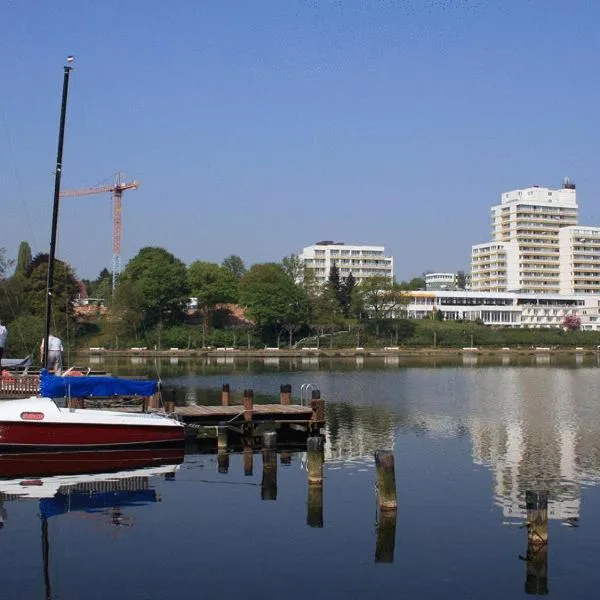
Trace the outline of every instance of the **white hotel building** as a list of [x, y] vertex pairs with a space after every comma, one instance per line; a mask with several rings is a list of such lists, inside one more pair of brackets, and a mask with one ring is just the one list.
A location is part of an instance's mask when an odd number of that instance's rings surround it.
[[385, 246], [357, 245], [347, 245], [343, 243], [328, 241], [321, 241], [311, 246], [305, 247], [299, 257], [301, 262], [305, 269], [311, 269], [314, 273], [316, 282], [322, 284], [328, 280], [331, 267], [335, 264], [338, 269], [340, 278], [344, 279], [351, 273], [357, 283], [374, 276], [381, 276], [393, 280], [393, 257], [385, 256]]
[[[471, 275], [471, 290], [476, 291], [500, 292], [511, 291], [557, 294], [566, 289], [579, 290], [563, 282], [568, 275], [563, 271], [570, 258], [566, 256], [561, 258], [561, 245], [559, 241], [559, 233], [562, 228], [577, 226], [578, 210], [575, 185], [566, 179], [562, 189], [552, 189], [536, 186], [502, 193], [501, 204], [492, 207], [492, 242], [472, 246]], [[600, 292], [600, 277], [594, 291]], [[566, 250], [568, 240], [564, 240]]]
[[461, 290], [453, 291], [417, 291], [405, 292], [410, 298], [400, 309], [409, 318], [423, 319], [432, 317], [434, 311], [442, 311], [445, 320], [461, 320], [470, 321], [481, 320], [485, 325], [516, 328], [554, 328], [561, 327], [566, 317], [572, 315], [580, 318], [582, 330], [600, 331], [600, 295], [582, 294], [571, 295], [523, 293], [517, 292], [478, 292]]

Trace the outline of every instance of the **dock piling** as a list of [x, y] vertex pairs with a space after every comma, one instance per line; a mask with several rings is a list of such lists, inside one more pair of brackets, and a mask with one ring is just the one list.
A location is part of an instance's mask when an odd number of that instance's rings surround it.
[[245, 389], [243, 397], [244, 419], [246, 421], [252, 421], [253, 417], [253, 398], [254, 394], [252, 389]]
[[224, 406], [229, 406], [230, 404], [230, 388], [229, 384], [225, 383], [227, 384], [223, 384], [222, 388], [221, 399], [221, 405]]
[[280, 403], [283, 405], [292, 405], [292, 386], [289, 384], [284, 384], [280, 386]]
[[394, 459], [394, 454], [390, 451], [378, 450], [375, 454], [375, 461], [377, 473], [377, 490], [378, 502], [380, 511], [393, 510], [397, 510], [396, 484], [395, 480]]

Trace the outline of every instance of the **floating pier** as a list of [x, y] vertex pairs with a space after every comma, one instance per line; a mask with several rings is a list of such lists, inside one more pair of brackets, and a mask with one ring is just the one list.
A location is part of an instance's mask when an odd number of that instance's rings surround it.
[[[194, 405], [178, 406], [171, 401], [165, 403], [166, 412], [173, 414], [186, 425], [189, 437], [196, 438], [200, 445], [205, 444], [208, 450], [215, 446], [220, 449], [258, 447], [272, 449], [278, 446], [298, 443], [305, 444], [310, 436], [323, 435], [325, 424], [325, 402], [322, 398], [319, 390], [311, 389], [311, 399], [302, 400], [300, 404], [292, 404], [292, 386], [288, 384], [280, 386], [280, 403], [254, 403], [254, 390], [248, 388], [243, 391], [241, 404], [233, 404], [231, 390], [229, 384], [224, 384], [222, 388], [221, 401], [220, 405]], [[148, 410], [158, 410], [158, 403], [150, 403]]]

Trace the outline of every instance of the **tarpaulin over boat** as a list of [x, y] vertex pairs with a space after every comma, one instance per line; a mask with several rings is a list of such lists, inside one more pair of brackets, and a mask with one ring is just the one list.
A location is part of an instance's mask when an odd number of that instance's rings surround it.
[[84, 493], [58, 494], [52, 498], [41, 499], [39, 504], [40, 508], [40, 514], [44, 519], [61, 514], [78, 511], [92, 512], [112, 507], [139, 506], [158, 501], [156, 491], [152, 489], [141, 490], [92, 493]]
[[156, 394], [158, 387], [157, 380], [134, 380], [105, 376], [59, 376], [49, 373], [45, 369], [41, 371], [40, 386], [41, 395], [50, 398], [75, 397], [91, 397], [130, 396], [134, 395], [146, 397]]

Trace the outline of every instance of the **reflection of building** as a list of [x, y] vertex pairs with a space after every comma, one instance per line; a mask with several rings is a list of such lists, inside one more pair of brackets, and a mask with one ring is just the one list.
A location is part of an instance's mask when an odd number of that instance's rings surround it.
[[579, 517], [581, 474], [576, 461], [580, 439], [574, 413], [573, 392], [567, 388], [568, 381], [559, 381], [569, 377], [569, 372], [557, 370], [548, 376], [549, 371], [511, 370], [497, 383], [494, 399], [473, 397], [473, 415], [469, 424], [473, 445], [474, 462], [491, 467], [494, 473], [494, 495], [496, 504], [502, 508], [505, 517], [522, 519], [526, 517], [525, 490], [547, 490], [549, 494], [548, 516], [552, 519], [575, 519]]
[[372, 408], [359, 408], [348, 405], [331, 405], [328, 410], [326, 432], [325, 460], [330, 462], [339, 460], [368, 459], [369, 463], [373, 461], [375, 451], [382, 448], [393, 449], [396, 425], [394, 415], [388, 412]]

